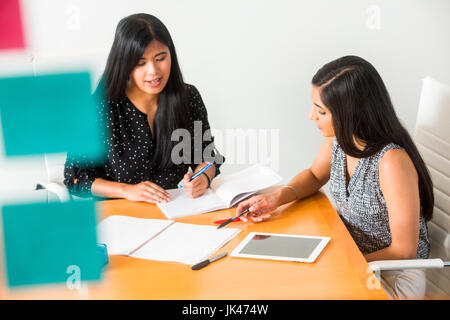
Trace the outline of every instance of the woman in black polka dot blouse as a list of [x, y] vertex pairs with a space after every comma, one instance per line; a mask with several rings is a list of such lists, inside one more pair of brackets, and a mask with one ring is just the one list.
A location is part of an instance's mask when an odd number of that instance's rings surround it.
[[[184, 83], [177, 59], [175, 48], [169, 32], [159, 19], [147, 14], [135, 14], [122, 19], [118, 24], [114, 41], [99, 88], [105, 92], [106, 98], [98, 106], [98, 111], [106, 126], [103, 139], [106, 144], [107, 156], [104, 164], [96, 166], [85, 157], [80, 155], [68, 154], [64, 172], [65, 178], [64, 182], [71, 194], [79, 196], [93, 196], [105, 198], [124, 198], [135, 201], [143, 201], [154, 203], [170, 201], [170, 196], [165, 189], [176, 188], [181, 179], [184, 188], [189, 196], [194, 198], [202, 195], [209, 186], [211, 181], [219, 172], [219, 166], [225, 160], [214, 147], [214, 140], [211, 136], [206, 110], [200, 94], [195, 87]], [[195, 173], [208, 163], [213, 162], [212, 166], [194, 180], [190, 181], [191, 174], [186, 174], [190, 166]]]

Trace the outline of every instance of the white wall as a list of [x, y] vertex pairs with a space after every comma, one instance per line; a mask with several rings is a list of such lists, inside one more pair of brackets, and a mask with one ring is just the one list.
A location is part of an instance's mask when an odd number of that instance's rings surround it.
[[[322, 139], [314, 124], [308, 120], [308, 112], [311, 106], [310, 81], [317, 69], [327, 62], [347, 54], [359, 55], [373, 63], [385, 81], [399, 116], [410, 131], [414, 128], [422, 78], [428, 75], [450, 84], [450, 44], [448, 32], [450, 28], [450, 2], [446, 0], [372, 0], [308, 1], [218, 0], [160, 1], [138, 0], [117, 1], [105, 0], [23, 0], [27, 32], [28, 47], [25, 54], [0, 54], [0, 75], [33, 69], [36, 73], [88, 66], [95, 77], [99, 76], [104, 66], [118, 21], [123, 17], [132, 13], [143, 12], [154, 14], [166, 24], [174, 39], [185, 80], [197, 86], [207, 106], [211, 126], [224, 134], [226, 129], [279, 129], [279, 172], [286, 180], [311, 163]], [[242, 166], [229, 164], [222, 172], [231, 172]], [[226, 140], [221, 148], [226, 155], [237, 150], [226, 150]], [[3, 185], [5, 172], [0, 167], [0, 180]]]

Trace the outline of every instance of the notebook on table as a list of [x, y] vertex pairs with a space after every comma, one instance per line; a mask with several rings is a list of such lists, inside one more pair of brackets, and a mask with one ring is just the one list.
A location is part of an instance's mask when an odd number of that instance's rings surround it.
[[171, 195], [171, 201], [167, 203], [159, 203], [158, 206], [169, 219], [177, 218], [192, 215], [213, 211], [229, 208], [259, 191], [272, 186], [283, 180], [274, 170], [269, 167], [257, 164], [253, 166], [229, 175], [222, 175], [213, 180], [209, 189], [200, 197], [193, 199], [189, 197], [183, 189], [171, 189], [166, 191]]
[[101, 221], [97, 226], [98, 242], [106, 244], [109, 255], [122, 255], [151, 260], [170, 261], [193, 265], [208, 258], [239, 233], [239, 229], [226, 228], [218, 230], [216, 226], [211, 226], [180, 223], [169, 220], [136, 218], [127, 216], [113, 215]]

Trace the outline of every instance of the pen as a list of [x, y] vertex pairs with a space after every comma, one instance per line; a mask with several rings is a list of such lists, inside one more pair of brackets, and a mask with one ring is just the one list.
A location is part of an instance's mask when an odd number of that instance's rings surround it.
[[218, 255], [210, 259], [207, 259], [193, 266], [192, 265], [192, 270], [198, 270], [206, 266], [211, 263], [224, 257], [227, 255], [227, 252], [225, 252], [223, 253]]
[[219, 229], [225, 226], [235, 220], [235, 219], [239, 218], [246, 213], [250, 212], [249, 211], [250, 206], [249, 208], [245, 209], [247, 210], [242, 211], [240, 215], [236, 217], [231, 218], [219, 225], [217, 229]]
[[[209, 162], [202, 168], [202, 169], [193, 175], [190, 179], [190, 181], [194, 180], [196, 178], [204, 172], [210, 167], [211, 167], [213, 163]], [[184, 187], [181, 184], [178, 188], [180, 189]]]

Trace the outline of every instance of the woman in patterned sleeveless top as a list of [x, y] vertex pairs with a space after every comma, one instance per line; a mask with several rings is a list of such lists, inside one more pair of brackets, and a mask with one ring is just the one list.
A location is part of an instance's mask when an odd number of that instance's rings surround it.
[[[236, 212], [237, 216], [248, 207], [250, 212], [244, 216], [244, 221], [260, 222], [271, 217], [271, 212], [281, 205], [312, 195], [328, 182], [340, 216], [367, 261], [428, 258], [430, 249], [426, 223], [432, 216], [434, 201], [432, 183], [427, 169], [412, 139], [397, 117], [386, 88], [376, 69], [368, 62], [357, 56], [345, 56], [323, 66], [312, 79], [312, 96], [313, 106], [310, 112], [310, 119], [315, 121], [325, 139], [311, 167], [299, 173], [286, 185], [267, 195], [258, 195], [240, 203]], [[390, 298], [422, 298], [425, 291], [425, 276], [423, 270], [404, 270], [400, 271], [381, 272], [381, 283]]]

